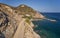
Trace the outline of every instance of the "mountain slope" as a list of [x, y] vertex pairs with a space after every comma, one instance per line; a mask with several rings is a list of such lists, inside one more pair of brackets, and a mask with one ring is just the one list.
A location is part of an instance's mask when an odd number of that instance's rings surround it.
[[[33, 17], [35, 15], [36, 12], [35, 11], [33, 11], [33, 9], [29, 7], [26, 6], [22, 6], [22, 7], [25, 7], [25, 8], [21, 8], [21, 6], [18, 7], [16, 8], [15, 7], [12, 7], [4, 4], [0, 4], [0, 38], [41, 38], [39, 35], [34, 32], [33, 29], [34, 24], [32, 23], [32, 21], [30, 21], [32, 18], [29, 17], [32, 16]], [[31, 13], [28, 13], [30, 9], [31, 10]], [[23, 15], [24, 17], [21, 16]], [[21, 11], [24, 10], [24, 11]], [[26, 8], [28, 8], [26, 9]], [[23, 12], [25, 12], [23, 13]], [[29, 16], [29, 15], [31, 15]], [[28, 10], [27, 10], [28, 9]], [[27, 12], [26, 12], [27, 11]], [[28, 14], [27, 13], [28, 13]], [[21, 22], [22, 21], [22, 22]], [[23, 29], [24, 28], [24, 29]]]

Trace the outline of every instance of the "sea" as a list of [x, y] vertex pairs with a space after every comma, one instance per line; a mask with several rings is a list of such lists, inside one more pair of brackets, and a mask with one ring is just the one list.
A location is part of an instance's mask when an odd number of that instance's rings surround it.
[[[40, 20], [35, 21], [31, 21], [34, 23], [35, 27], [34, 26], [34, 31], [40, 35], [41, 37], [42, 38], [60, 38], [60, 13], [54, 12], [56, 13], [51, 12], [53, 13], [48, 12], [50, 13], [42, 13], [42, 16], [43, 14], [47, 19]], [[56, 20], [57, 21], [53, 21], [47, 20], [48, 19]]]

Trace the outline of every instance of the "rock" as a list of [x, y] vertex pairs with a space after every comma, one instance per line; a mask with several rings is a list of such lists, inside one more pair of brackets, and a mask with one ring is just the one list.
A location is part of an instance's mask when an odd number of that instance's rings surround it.
[[[27, 16], [26, 18], [21, 17], [21, 13], [23, 12], [19, 11], [20, 9], [20, 7], [18, 11], [18, 9], [4, 4], [0, 4], [0, 31], [1, 35], [0, 33], [1, 38], [4, 38], [2, 37], [7, 38], [41, 38], [38, 34], [34, 32], [33, 28], [34, 24], [32, 23], [28, 17], [29, 21], [28, 19], [28, 21], [31, 23], [26, 22], [26, 20]], [[25, 15], [24, 13], [23, 15]]]

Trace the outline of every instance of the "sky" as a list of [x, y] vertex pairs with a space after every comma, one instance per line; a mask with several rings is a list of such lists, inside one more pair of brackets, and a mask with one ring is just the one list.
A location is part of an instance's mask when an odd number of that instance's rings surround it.
[[0, 0], [0, 3], [2, 3], [15, 7], [20, 6], [18, 5], [24, 4], [31, 7], [36, 10], [42, 12], [60, 12], [60, 0]]

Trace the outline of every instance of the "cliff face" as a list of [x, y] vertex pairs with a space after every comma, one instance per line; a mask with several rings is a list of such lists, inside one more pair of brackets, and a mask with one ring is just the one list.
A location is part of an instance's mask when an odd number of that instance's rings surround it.
[[[28, 11], [23, 9], [29, 9], [32, 11], [31, 8], [28, 8], [27, 7], [25, 8], [24, 7], [26, 6], [24, 5], [23, 7], [22, 5], [23, 8], [20, 7], [22, 6], [16, 8], [3, 4], [0, 4], [0, 38], [42, 38], [40, 36], [33, 31], [33, 27], [34, 25], [30, 20], [32, 17], [33, 16], [35, 15], [35, 12], [32, 12], [30, 14], [27, 12]], [[21, 10], [24, 10], [24, 11], [23, 11]], [[24, 12], [25, 12], [25, 13], [24, 14]], [[33, 13], [33, 14], [32, 15], [32, 13]], [[23, 17], [22, 18], [22, 16], [23, 16]]]

